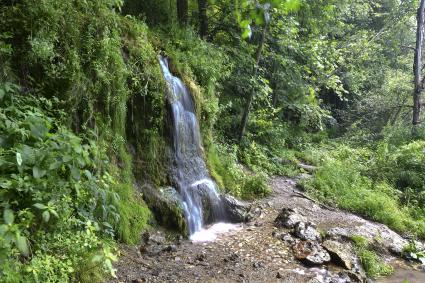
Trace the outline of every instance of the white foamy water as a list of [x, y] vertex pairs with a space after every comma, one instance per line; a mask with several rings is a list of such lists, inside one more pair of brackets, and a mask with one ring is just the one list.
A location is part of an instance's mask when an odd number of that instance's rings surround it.
[[216, 240], [218, 235], [221, 234], [228, 233], [228, 232], [241, 229], [241, 226], [236, 224], [224, 223], [217, 223], [213, 225], [206, 229], [201, 229], [200, 231], [196, 232], [190, 236], [190, 240], [194, 242], [210, 242]]

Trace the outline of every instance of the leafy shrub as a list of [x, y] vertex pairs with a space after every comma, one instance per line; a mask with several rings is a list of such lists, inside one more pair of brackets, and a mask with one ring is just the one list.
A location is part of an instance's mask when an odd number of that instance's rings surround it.
[[279, 150], [275, 150], [271, 149], [266, 146], [263, 146], [253, 141], [247, 145], [240, 148], [240, 160], [250, 169], [254, 171], [260, 171], [270, 175], [283, 175], [293, 177], [299, 174], [299, 171], [297, 166], [299, 162], [295, 156], [294, 152], [289, 150], [285, 150], [283, 147]]
[[23, 96], [19, 95], [16, 87], [9, 87], [0, 100], [0, 209], [3, 217], [0, 223], [0, 274], [12, 282], [63, 282], [73, 278], [81, 281], [83, 277], [90, 278], [100, 278], [107, 272], [114, 276], [112, 261], [116, 259], [111, 249], [114, 245], [111, 240], [117, 237], [130, 242], [135, 242], [137, 238], [136, 234], [145, 226], [148, 218], [147, 209], [135, 201], [130, 189], [124, 190], [119, 180], [111, 175], [113, 166], [109, 163], [105, 150], [88, 138], [85, 143], [48, 114], [56, 111], [49, 100], [37, 99], [29, 95]]
[[215, 179], [220, 188], [224, 189], [226, 192], [238, 197], [246, 199], [251, 199], [266, 196], [270, 191], [267, 184], [267, 176], [263, 173], [259, 172], [252, 174], [246, 172], [238, 162], [237, 155], [237, 149], [236, 145], [231, 148], [219, 143], [214, 143], [212, 146], [208, 147], [207, 158], [207, 163], [213, 178]]

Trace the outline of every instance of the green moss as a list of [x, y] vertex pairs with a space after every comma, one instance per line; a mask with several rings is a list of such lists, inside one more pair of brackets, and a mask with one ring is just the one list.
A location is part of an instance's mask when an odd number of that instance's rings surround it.
[[119, 239], [125, 243], [130, 244], [135, 244], [139, 243], [142, 231], [148, 228], [148, 222], [151, 216], [151, 213], [140, 197], [136, 197], [134, 192], [133, 186], [129, 185], [121, 185], [117, 190], [120, 200], [118, 206], [118, 210], [120, 217], [120, 219], [116, 228]]

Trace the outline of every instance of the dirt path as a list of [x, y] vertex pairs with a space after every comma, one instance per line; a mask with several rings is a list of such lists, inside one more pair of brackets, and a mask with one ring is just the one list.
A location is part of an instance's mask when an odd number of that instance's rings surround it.
[[[315, 222], [320, 230], [328, 232], [337, 229], [336, 233], [351, 235], [363, 235], [373, 238], [378, 236], [389, 249], [395, 249], [404, 244], [403, 239], [383, 225], [371, 222], [354, 215], [339, 210], [329, 210], [299, 195], [295, 188], [296, 184], [294, 180], [281, 177], [277, 177], [270, 180], [270, 185], [273, 189], [273, 195], [252, 205], [257, 216], [249, 224], [241, 225], [240, 229], [219, 236], [216, 241], [207, 243], [194, 243], [185, 240], [169, 247], [168, 251], [164, 251], [151, 255], [145, 254], [141, 255], [137, 247], [122, 246], [122, 257], [116, 266], [118, 270], [118, 278], [111, 282], [295, 282], [331, 282], [330, 273], [335, 274], [342, 269], [330, 266], [323, 268], [309, 268], [301, 264], [294, 258], [289, 244], [272, 236], [277, 230], [274, 226], [274, 220], [282, 208], [296, 208], [310, 221]], [[415, 272], [411, 276], [417, 280], [408, 282], [425, 282], [425, 273]], [[408, 273], [399, 271], [396, 275], [403, 277]], [[379, 282], [397, 282], [390, 279]], [[393, 277], [397, 280], [401, 277]]]

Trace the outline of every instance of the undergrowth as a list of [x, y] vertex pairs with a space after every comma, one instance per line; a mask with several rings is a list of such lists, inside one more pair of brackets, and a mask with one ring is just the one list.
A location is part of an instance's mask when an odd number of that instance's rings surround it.
[[[56, 120], [53, 115], [64, 115], [56, 110], [49, 100], [39, 99], [29, 95], [22, 96], [17, 86], [9, 85], [0, 100], [0, 144], [0, 188], [0, 205], [2, 217], [0, 228], [0, 263], [1, 277], [7, 282], [62, 282], [70, 279], [79, 280], [85, 277], [100, 278], [106, 272], [113, 276], [115, 271], [111, 262], [115, 260], [115, 245], [113, 241], [117, 237], [123, 240], [135, 241], [136, 236], [128, 232], [135, 228], [133, 223], [125, 222], [129, 216], [140, 217], [134, 212], [127, 215], [119, 207], [134, 204], [134, 196], [130, 194], [124, 195], [120, 187], [120, 179], [107, 168], [114, 165], [109, 163], [105, 150], [89, 138], [84, 140], [76, 136]], [[146, 217], [144, 223], [138, 224], [139, 229], [146, 225]]]
[[[382, 141], [377, 150], [351, 147], [343, 144], [336, 144], [318, 149], [311, 149], [303, 153], [303, 158], [319, 166], [319, 168], [312, 179], [303, 181], [303, 185], [309, 193], [321, 201], [343, 208], [375, 221], [386, 224], [391, 228], [401, 233], [415, 235], [425, 239], [425, 222], [421, 216], [424, 208], [423, 203], [423, 191], [424, 179], [421, 177], [425, 143], [414, 141], [388, 151], [391, 145]], [[409, 154], [412, 158], [406, 158]]]
[[374, 252], [372, 248], [370, 248], [369, 244], [366, 239], [360, 236], [353, 236], [351, 239], [354, 243], [357, 254], [364, 269], [366, 273], [367, 277], [375, 279], [384, 276], [388, 276], [392, 274], [395, 270], [389, 265], [384, 263], [379, 256]]

